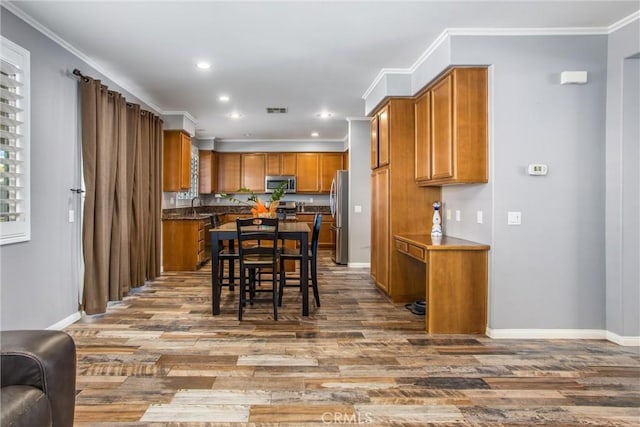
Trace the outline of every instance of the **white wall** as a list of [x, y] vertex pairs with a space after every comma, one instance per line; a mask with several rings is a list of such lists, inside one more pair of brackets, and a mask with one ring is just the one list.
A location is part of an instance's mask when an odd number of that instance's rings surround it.
[[[454, 188], [444, 187], [443, 194], [444, 203], [463, 210], [464, 223], [449, 222], [449, 232], [460, 237], [486, 239], [487, 233], [477, 228], [491, 229], [491, 270], [489, 327], [493, 329], [605, 329], [604, 297], [605, 293], [604, 262], [604, 140], [606, 85], [606, 50], [607, 36], [519, 36], [451, 37], [452, 63], [457, 64], [491, 64], [491, 169], [489, 185]], [[590, 82], [585, 85], [560, 85], [560, 73], [566, 70], [587, 70]], [[531, 162], [548, 164], [549, 174], [543, 177], [528, 176], [526, 169]], [[489, 213], [490, 225], [475, 225], [475, 212], [478, 208]], [[507, 225], [507, 211], [522, 212], [522, 226]]]
[[[350, 266], [365, 266], [370, 264], [371, 226], [371, 175], [370, 166], [370, 118], [364, 120], [355, 119], [349, 120], [349, 250], [348, 262]], [[356, 206], [360, 206], [361, 212], [356, 214], [355, 210]]]
[[620, 336], [633, 337], [640, 337], [640, 223], [640, 179], [639, 172], [640, 156], [639, 152], [640, 138], [639, 126], [640, 108], [640, 65], [640, 20], [636, 20], [630, 24], [616, 31], [609, 36], [608, 49], [608, 60], [606, 144], [606, 277], [607, 284], [606, 301], [606, 329]]

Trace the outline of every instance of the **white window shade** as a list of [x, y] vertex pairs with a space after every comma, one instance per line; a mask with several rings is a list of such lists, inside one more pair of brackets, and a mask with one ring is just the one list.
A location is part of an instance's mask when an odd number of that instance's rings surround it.
[[14, 43], [2, 37], [0, 55], [0, 244], [6, 244], [26, 241], [30, 239], [30, 159], [29, 114], [30, 59], [29, 52]]

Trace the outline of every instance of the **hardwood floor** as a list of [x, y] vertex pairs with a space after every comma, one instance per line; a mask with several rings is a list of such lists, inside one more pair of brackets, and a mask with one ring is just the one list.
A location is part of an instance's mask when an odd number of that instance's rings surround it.
[[237, 322], [236, 298], [224, 288], [221, 316], [211, 316], [209, 266], [197, 272], [168, 273], [110, 308], [106, 314], [86, 317], [65, 329], [76, 340], [78, 355], [76, 422], [77, 426], [221, 426], [225, 425], [272, 426], [381, 425], [408, 426], [440, 425], [507, 426], [551, 425], [556, 426], [596, 425], [601, 426], [640, 425], [640, 350], [597, 340], [493, 340], [483, 336], [429, 336], [424, 333], [423, 317], [412, 314], [402, 305], [393, 305], [374, 288], [366, 270], [334, 266], [324, 251], [319, 268], [321, 307], [316, 308], [311, 297], [309, 318], [302, 317], [299, 291], [287, 287], [278, 322], [272, 320], [271, 304], [261, 303], [246, 309], [243, 322]]

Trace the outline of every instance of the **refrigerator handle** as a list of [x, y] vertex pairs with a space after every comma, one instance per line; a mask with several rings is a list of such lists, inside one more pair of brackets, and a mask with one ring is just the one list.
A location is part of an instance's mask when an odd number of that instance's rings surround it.
[[334, 219], [335, 218], [336, 212], [336, 183], [335, 178], [334, 178], [331, 185], [329, 197], [331, 215]]

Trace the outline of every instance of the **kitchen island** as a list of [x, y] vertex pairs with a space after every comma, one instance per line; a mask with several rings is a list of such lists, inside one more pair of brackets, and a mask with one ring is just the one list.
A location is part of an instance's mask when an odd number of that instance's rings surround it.
[[440, 239], [433, 239], [429, 234], [396, 234], [394, 238], [394, 247], [402, 256], [398, 257], [400, 277], [393, 278], [409, 284], [415, 292], [424, 296], [426, 302], [425, 329], [429, 334], [482, 334], [486, 332], [487, 318], [488, 253], [490, 246], [461, 239], [445, 236]]

